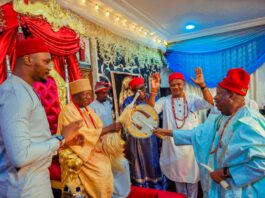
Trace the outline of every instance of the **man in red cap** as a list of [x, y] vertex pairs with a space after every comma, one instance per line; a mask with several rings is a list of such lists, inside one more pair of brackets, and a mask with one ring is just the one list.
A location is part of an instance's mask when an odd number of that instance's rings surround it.
[[[113, 123], [112, 103], [111, 102], [108, 98], [109, 90], [111, 87], [110, 83], [105, 82], [101, 81], [96, 83], [95, 88], [96, 99], [89, 105], [95, 112], [99, 117], [103, 123], [103, 127], [105, 127]], [[124, 167], [124, 171], [122, 172], [117, 171], [113, 170], [114, 182], [114, 191], [112, 196], [113, 198], [118, 197], [127, 197], [130, 191], [130, 184], [131, 186], [130, 177], [129, 166], [128, 162], [124, 157], [121, 161], [121, 162]]]
[[45, 81], [49, 74], [51, 58], [47, 47], [42, 39], [35, 38], [23, 40], [18, 44], [16, 50], [17, 59], [15, 68], [12, 76], [3, 83], [0, 88], [0, 168], [0, 193], [1, 197], [41, 197], [46, 198], [53, 197], [50, 183], [49, 168], [53, 154], [55, 154], [59, 147], [65, 143], [69, 143], [75, 136], [80, 125], [79, 121], [68, 125], [62, 129], [62, 136], [56, 136], [52, 137], [46, 115], [43, 107], [37, 95], [32, 88], [32, 84], [37, 81]]
[[[245, 105], [245, 97], [249, 88], [250, 76], [244, 69], [239, 68], [229, 70], [226, 77], [218, 84], [217, 93], [214, 99], [217, 107], [221, 111], [220, 115], [210, 114], [209, 118], [201, 125], [191, 130], [174, 130], [158, 129], [154, 132], [159, 135], [173, 136], [175, 145], [192, 145], [198, 164], [203, 164], [208, 166], [214, 170], [211, 172], [200, 165], [200, 179], [205, 197], [233, 197], [237, 198], [246, 197], [263, 197], [265, 193], [265, 179], [264, 175], [265, 171], [265, 119], [259, 112]], [[224, 180], [228, 183], [229, 187], [225, 188], [220, 185]]]
[[[163, 179], [161, 171], [159, 164], [159, 145], [160, 141], [154, 134], [150, 137], [143, 139], [136, 138], [130, 135], [129, 134], [126, 143], [126, 156], [129, 162], [130, 166], [130, 171], [131, 175], [132, 185], [150, 188], [163, 189]], [[143, 104], [149, 104], [151, 97], [154, 101], [157, 94], [157, 90], [152, 90], [150, 94], [145, 93], [145, 88], [144, 79], [141, 77], [134, 77], [130, 82], [130, 87], [134, 94], [126, 98], [123, 103], [122, 107], [123, 111], [133, 100], [136, 93], [139, 91], [140, 95], [135, 103], [136, 105]], [[153, 78], [159, 81], [160, 79], [158, 75], [154, 73]]]
[[[195, 70], [196, 75], [196, 79], [191, 78], [195, 84], [200, 87], [203, 97], [203, 98], [198, 96], [185, 94], [184, 89], [185, 83], [184, 74], [175, 72], [170, 75], [168, 80], [170, 85], [171, 95], [161, 98], [154, 104], [154, 99], [152, 104], [155, 106], [157, 113], [163, 113], [163, 127], [167, 129], [181, 130], [184, 129], [191, 129], [197, 125], [198, 125], [198, 120], [197, 111], [204, 109], [209, 109], [213, 104], [213, 100], [211, 95], [205, 84], [201, 68], [197, 67]], [[192, 146], [175, 146], [172, 138], [168, 137], [163, 140], [160, 158], [160, 164], [162, 172], [168, 178], [176, 183], [176, 189], [178, 193], [182, 193], [191, 198], [197, 198], [197, 191], [198, 187], [197, 184], [199, 180], [199, 175], [198, 166], [195, 159]], [[159, 83], [156, 88], [153, 85], [153, 89], [159, 89]]]
[[146, 97], [145, 87], [144, 80], [142, 77], [136, 77], [132, 79], [130, 83], [130, 87], [135, 95], [138, 90], [140, 91], [139, 101], [140, 100], [144, 100]]
[[96, 83], [95, 88], [96, 99], [89, 105], [97, 114], [101, 119], [103, 121], [103, 125], [106, 126], [112, 123], [113, 122], [112, 111], [112, 104], [108, 98], [109, 90], [111, 86], [110, 84], [102, 81]]

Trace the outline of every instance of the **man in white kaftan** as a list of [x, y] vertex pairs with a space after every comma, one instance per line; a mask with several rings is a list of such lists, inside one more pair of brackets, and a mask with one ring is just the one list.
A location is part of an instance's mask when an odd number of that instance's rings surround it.
[[[52, 156], [63, 143], [56, 138], [51, 136], [48, 123], [44, 109], [37, 95], [34, 91], [32, 87], [33, 82], [38, 81], [45, 81], [48, 76], [50, 68], [49, 64], [50, 60], [50, 56], [48, 49], [43, 41], [39, 39], [26, 39], [19, 43], [17, 47], [17, 62], [12, 76], [5, 81], [0, 87], [0, 198], [34, 197], [43, 198], [49, 198], [53, 197], [51, 188], [49, 171], [48, 169], [51, 163]], [[74, 131], [79, 127], [75, 124], [64, 128], [63, 133], [66, 143], [75, 135]]]
[[[240, 68], [238, 69], [232, 69], [228, 72], [227, 76], [218, 86], [215, 98], [216, 105], [222, 114], [211, 114], [205, 123], [191, 130], [174, 130], [172, 135], [172, 130], [158, 129], [154, 132], [159, 135], [166, 135], [173, 136], [175, 145], [192, 145], [194, 150], [196, 159], [198, 164], [202, 163], [211, 167], [214, 171], [210, 174], [203, 166], [199, 166], [200, 170], [200, 179], [205, 197], [213, 198], [214, 197], [244, 198], [251, 197], [264, 197], [265, 191], [265, 118], [256, 110], [246, 106], [244, 96], [246, 95], [250, 78], [247, 72]], [[220, 184], [221, 180], [226, 180], [230, 186], [228, 190], [223, 189]]]
[[[185, 95], [183, 89], [184, 85], [184, 76], [180, 73], [174, 73], [169, 76], [169, 82], [172, 95], [159, 99], [155, 104], [155, 108], [158, 114], [159, 113], [163, 112], [163, 127], [167, 129], [172, 129], [176, 130], [181, 129], [191, 129], [198, 125], [198, 116], [197, 111], [205, 109], [209, 109], [213, 103], [212, 98], [204, 83], [201, 68], [196, 68], [196, 79], [194, 82], [200, 86], [205, 98], [203, 98], [193, 95]], [[181, 146], [176, 146], [174, 143], [173, 138], [167, 136], [163, 141], [160, 158], [160, 164], [162, 172], [172, 181], [176, 182], [176, 189], [178, 193], [182, 193], [191, 198], [197, 198], [197, 191], [198, 187], [197, 184], [199, 180], [199, 171], [198, 166], [195, 160], [193, 148], [189, 145]]]
[[[113, 123], [112, 110], [112, 106], [111, 102], [107, 98], [110, 86], [108, 83], [102, 82], [97, 82], [95, 87], [96, 99], [89, 105], [95, 112], [103, 122], [103, 127], [105, 127]], [[113, 198], [125, 198], [129, 195], [130, 191], [131, 182], [130, 181], [130, 177], [129, 166], [128, 161], [124, 158], [122, 162], [122, 163], [124, 167], [124, 171], [123, 173], [113, 170], [114, 182], [114, 187]]]
[[[163, 172], [170, 180], [181, 183], [197, 183], [199, 180], [199, 175], [198, 166], [195, 160], [192, 146], [187, 145], [185, 146], [176, 146], [174, 143], [173, 138], [167, 137], [163, 141], [160, 158], [160, 165]], [[185, 123], [181, 129], [186, 130], [192, 129], [198, 125], [198, 110], [208, 109], [212, 106], [202, 98], [194, 95], [187, 95], [187, 102], [189, 111]], [[172, 110], [171, 103], [172, 95], [159, 99], [156, 103], [155, 106], [157, 113], [164, 112], [162, 113], [163, 119], [163, 127], [167, 129], [171, 129], [178, 130], [175, 124], [174, 118]], [[175, 110], [179, 116], [179, 117], [183, 118], [185, 112], [184, 107], [185, 105], [182, 98], [179, 99], [174, 99]], [[177, 120], [178, 126], [179, 126], [183, 123]]]

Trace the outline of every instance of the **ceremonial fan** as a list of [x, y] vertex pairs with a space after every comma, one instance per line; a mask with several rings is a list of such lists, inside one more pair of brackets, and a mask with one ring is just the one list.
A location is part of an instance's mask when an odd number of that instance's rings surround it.
[[154, 108], [147, 104], [142, 104], [134, 107], [131, 113], [131, 119], [127, 126], [127, 129], [128, 131], [133, 137], [138, 138], [146, 138], [151, 136], [152, 134], [154, 129], [158, 127], [159, 121], [158, 115], [157, 114]]
[[[159, 119], [157, 114], [154, 108], [147, 104], [143, 104], [135, 106], [136, 105], [134, 105], [137, 99], [140, 95], [139, 91], [138, 91], [135, 96], [133, 100], [125, 109], [122, 113], [118, 120], [122, 123], [126, 133], [128, 133], [134, 137], [137, 138], [146, 138], [150, 137], [153, 133], [153, 130], [157, 128], [159, 123]], [[164, 136], [158, 136], [163, 139], [164, 139]]]

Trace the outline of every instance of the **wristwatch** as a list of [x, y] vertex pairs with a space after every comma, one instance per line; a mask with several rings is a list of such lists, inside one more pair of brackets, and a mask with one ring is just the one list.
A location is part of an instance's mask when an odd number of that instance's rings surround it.
[[61, 147], [65, 142], [65, 138], [61, 135], [56, 135], [55, 138], [59, 140], [61, 143]]
[[228, 167], [224, 167], [223, 169], [223, 173], [226, 178], [229, 177], [230, 177], [228, 170], [229, 168]]

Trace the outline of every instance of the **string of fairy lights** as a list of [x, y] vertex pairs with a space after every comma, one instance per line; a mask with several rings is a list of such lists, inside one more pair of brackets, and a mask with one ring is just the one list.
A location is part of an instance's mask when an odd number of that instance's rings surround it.
[[165, 45], [165, 46], [168, 44], [167, 41], [162, 39], [153, 32], [134, 22], [121, 15], [121, 14], [111, 10], [108, 8], [107, 8], [101, 4], [95, 3], [90, 0], [81, 0], [82, 4], [87, 5], [85, 4], [89, 3], [94, 6], [94, 11], [98, 13], [96, 14], [102, 15], [112, 22], [112, 23], [121, 27], [121, 26], [127, 30], [128, 30], [139, 36], [140, 36], [151, 39], [153, 42], [158, 44]]

